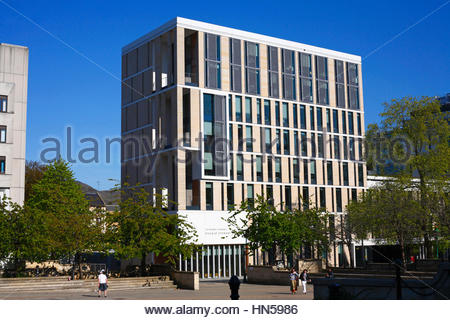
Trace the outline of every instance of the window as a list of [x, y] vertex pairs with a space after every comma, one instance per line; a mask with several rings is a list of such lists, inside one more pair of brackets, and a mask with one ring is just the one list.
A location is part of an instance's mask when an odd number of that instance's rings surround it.
[[364, 178], [363, 166], [362, 164], [358, 164], [358, 180], [359, 186], [363, 187], [364, 185], [364, 180], [363, 176]]
[[259, 60], [259, 45], [255, 43], [250, 42], [246, 42], [245, 68], [246, 74], [246, 92], [250, 94], [260, 94], [260, 72], [259, 67], [260, 69]]
[[304, 209], [308, 209], [309, 207], [309, 188], [307, 187], [303, 187], [303, 193], [302, 191], [303, 195], [302, 197], [303, 201], [303, 207]]
[[316, 146], [315, 133], [311, 133], [311, 157], [316, 157]]
[[268, 153], [272, 153], [272, 146], [271, 133], [271, 129], [269, 128], [265, 128], [265, 151]]
[[229, 149], [232, 150], [233, 150], [233, 125], [231, 124], [229, 124]]
[[348, 186], [349, 184], [349, 179], [348, 164], [349, 163], [345, 162], [343, 164], [343, 172], [344, 186]]
[[6, 158], [4, 156], [0, 156], [0, 174], [4, 174], [6, 171]]
[[326, 109], [326, 116], [327, 128], [327, 132], [331, 132], [331, 114], [330, 109]]
[[253, 146], [252, 128], [251, 126], [246, 126], [246, 151], [248, 152], [252, 152], [253, 150], [252, 146]]
[[355, 145], [354, 147], [355, 141], [353, 137], [350, 137], [349, 140], [349, 146], [350, 156], [350, 160], [355, 160]]
[[262, 165], [262, 156], [256, 156], [256, 169], [257, 181], [261, 181], [263, 180]]
[[358, 69], [358, 65], [353, 63], [347, 63], [347, 72], [348, 96], [349, 108], [351, 109], [355, 109], [355, 110], [359, 109], [359, 84]]
[[347, 134], [347, 129], [346, 112], [342, 111], [342, 133]]
[[310, 163], [310, 170], [311, 184], [317, 184], [316, 164], [316, 162], [315, 160], [311, 160]]
[[343, 61], [337, 60], [335, 60], [335, 70], [336, 92], [336, 103], [338, 107], [345, 107], [345, 91], [344, 70], [344, 65]]
[[230, 162], [229, 175], [231, 180], [234, 180], [234, 173], [233, 169], [234, 165], [234, 158], [233, 154], [230, 154]]
[[298, 132], [296, 131], [294, 131], [294, 153], [297, 157], [299, 154], [299, 149], [298, 136]]
[[325, 209], [326, 207], [326, 196], [325, 189], [324, 187], [320, 187], [319, 191], [320, 199], [320, 208], [321, 208]]
[[6, 143], [6, 126], [0, 126], [0, 143]]
[[205, 73], [206, 87], [216, 89], [221, 89], [220, 66], [220, 37], [216, 35], [206, 34], [205, 37]]
[[300, 182], [299, 177], [300, 170], [298, 161], [299, 160], [294, 158], [293, 161], [293, 173], [294, 183], [298, 183]]
[[315, 130], [315, 126], [314, 111], [314, 107], [312, 106], [310, 106], [310, 130]]
[[286, 210], [292, 210], [292, 204], [291, 187], [289, 186], [285, 186], [285, 206]]
[[279, 92], [278, 59], [278, 48], [274, 47], [268, 46], [268, 70], [269, 92], [269, 96], [271, 97], [278, 98], [279, 96]]
[[341, 188], [336, 188], [336, 200], [337, 208], [337, 212], [342, 212], [342, 193]]
[[305, 159], [303, 162], [303, 173], [304, 173], [303, 177], [304, 181], [303, 182], [304, 184], [308, 184], [309, 183], [308, 164], [308, 160]]
[[281, 154], [281, 139], [280, 135], [281, 135], [280, 129], [276, 129], [276, 152], [277, 154]]
[[261, 107], [261, 100], [259, 99], [256, 100], [257, 106], [257, 122], [258, 124], [262, 124], [262, 120]]
[[268, 100], [264, 100], [264, 122], [266, 125], [270, 125], [271, 123], [271, 118], [270, 101]]
[[247, 187], [247, 194], [248, 204], [251, 209], [254, 205], [254, 186], [252, 184], [248, 184]]
[[289, 155], [290, 142], [289, 141], [289, 131], [287, 130], [283, 130], [283, 145], [284, 153], [285, 155]]
[[354, 129], [353, 114], [352, 112], [348, 112], [348, 120], [349, 134], [354, 134]]
[[317, 104], [327, 105], [329, 104], [328, 89], [328, 65], [327, 67], [328, 60], [324, 57], [316, 56], [316, 74], [317, 94], [316, 92], [317, 98]]
[[8, 110], [8, 97], [6, 96], [0, 95], [0, 112], [7, 112]]
[[293, 118], [294, 128], [298, 128], [298, 115], [297, 106], [295, 103], [293, 106]]
[[323, 158], [324, 158], [324, 145], [323, 145], [324, 143], [323, 136], [322, 134], [318, 134], [318, 157]]
[[213, 208], [213, 184], [209, 182], [206, 182], [206, 210], [212, 210]]
[[275, 157], [275, 172], [276, 182], [281, 182], [281, 158], [279, 157]]
[[323, 129], [322, 111], [322, 108], [321, 107], [317, 107], [317, 129], [318, 131], [322, 131]]
[[360, 137], [358, 140], [358, 160], [363, 160], [363, 141]]
[[362, 134], [361, 119], [361, 114], [359, 113], [357, 113], [357, 131], [359, 136], [363, 135]]
[[273, 162], [272, 164], [273, 160], [272, 157], [268, 157], [267, 160], [268, 158], [268, 181], [271, 182], [273, 181]]
[[233, 184], [229, 183], [227, 185], [227, 202], [228, 208], [229, 210], [233, 208], [234, 206], [234, 189]]
[[235, 103], [236, 121], [238, 122], [242, 122], [242, 97], [240, 96], [236, 96], [235, 99]]
[[252, 107], [251, 98], [247, 97], [245, 99], [245, 109], [246, 121], [247, 123], [251, 123], [252, 121]]
[[231, 91], [238, 92], [242, 92], [242, 88], [241, 57], [241, 41], [237, 39], [230, 39], [230, 70], [231, 74], [230, 78], [231, 82]]
[[273, 192], [273, 186], [271, 185], [267, 185], [266, 187], [267, 199], [269, 203], [269, 204], [273, 206], [274, 205]]
[[328, 161], [327, 164], [327, 184], [329, 185], [333, 185], [333, 165], [331, 161]]
[[343, 139], [343, 159], [346, 160], [348, 159], [348, 150], [347, 141], [347, 137], [344, 136]]
[[282, 52], [282, 67], [283, 89], [283, 97], [286, 99], [293, 100], [296, 98], [295, 87], [295, 55], [294, 51], [283, 49]]
[[307, 156], [307, 139], [306, 132], [301, 132], [301, 146], [302, 152], [301, 150], [302, 156]]
[[334, 143], [334, 158], [336, 159], [340, 159], [340, 141], [339, 136], [335, 136], [333, 137]]
[[351, 192], [352, 196], [352, 200], [355, 201], [357, 200], [357, 189], [352, 189]]
[[306, 114], [305, 107], [306, 106], [302, 105], [300, 107], [300, 115], [301, 125], [301, 129], [306, 129]]
[[239, 154], [238, 156], [237, 154], [237, 164], [236, 168], [237, 172], [237, 180], [242, 181], [243, 181], [243, 155]]
[[304, 102], [313, 102], [312, 76], [312, 72], [311, 55], [303, 53], [299, 53], [299, 62], [300, 84], [300, 100]]
[[283, 103], [283, 126], [285, 127], [289, 127], [288, 109], [288, 105], [287, 103]]
[[279, 102], [275, 102], [275, 112], [276, 122], [276, 126], [280, 126], [280, 109]]
[[243, 129], [242, 125], [238, 125], [237, 128], [238, 126], [238, 151], [243, 151], [243, 141], [244, 143], [243, 134]]
[[339, 131], [339, 125], [338, 112], [337, 110], [333, 110], [333, 131], [334, 133], [338, 133]]

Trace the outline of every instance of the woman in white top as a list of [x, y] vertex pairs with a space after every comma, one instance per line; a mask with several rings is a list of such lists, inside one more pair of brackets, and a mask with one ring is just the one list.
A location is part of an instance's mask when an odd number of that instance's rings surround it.
[[107, 286], [108, 288], [107, 281], [108, 283], [107, 277], [105, 274], [105, 270], [101, 270], [101, 271], [98, 277], [99, 284], [98, 285], [99, 292], [98, 293], [98, 298], [99, 296], [100, 298], [102, 291], [105, 298], [107, 297]]

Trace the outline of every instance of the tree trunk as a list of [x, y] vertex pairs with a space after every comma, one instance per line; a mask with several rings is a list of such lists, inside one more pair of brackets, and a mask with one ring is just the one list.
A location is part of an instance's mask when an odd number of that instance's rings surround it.
[[81, 261], [82, 259], [81, 253], [79, 253], [75, 255], [78, 255], [78, 262], [79, 276], [80, 281], [83, 278], [82, 273]]
[[140, 276], [145, 276], [146, 274], [146, 270], [145, 272], [146, 266], [146, 255], [144, 252], [141, 257]]
[[405, 246], [404, 242], [403, 237], [400, 237], [399, 242], [401, 249], [401, 257], [403, 266], [407, 266], [406, 265], [407, 260], [406, 262]]

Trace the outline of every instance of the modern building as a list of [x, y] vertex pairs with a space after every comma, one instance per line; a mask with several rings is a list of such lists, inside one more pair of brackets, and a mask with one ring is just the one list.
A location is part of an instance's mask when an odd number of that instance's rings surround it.
[[27, 107], [28, 58], [28, 48], [20, 46], [0, 43], [0, 197], [7, 196], [14, 202], [22, 204], [24, 200], [25, 170], [26, 117]]
[[[269, 259], [266, 253], [256, 252], [246, 259], [244, 238], [233, 238], [224, 218], [229, 216], [228, 207], [245, 199], [253, 199], [260, 194], [287, 208], [309, 205], [308, 198], [313, 206], [325, 208], [340, 220], [348, 200], [355, 198], [366, 186], [366, 167], [362, 157], [362, 140], [364, 133], [364, 121], [361, 60], [358, 56], [202, 22], [177, 17], [126, 46], [122, 50], [122, 183], [131, 186], [138, 184], [152, 194], [166, 194], [170, 201], [166, 203], [169, 212], [184, 214], [197, 230], [198, 240], [204, 250], [191, 257], [180, 257], [179, 269], [199, 271], [201, 278], [227, 277], [232, 274], [243, 275], [246, 263], [261, 264]], [[336, 242], [328, 256], [310, 246], [302, 247], [300, 257], [315, 258], [327, 257], [331, 265], [341, 265], [347, 253], [345, 247]]]

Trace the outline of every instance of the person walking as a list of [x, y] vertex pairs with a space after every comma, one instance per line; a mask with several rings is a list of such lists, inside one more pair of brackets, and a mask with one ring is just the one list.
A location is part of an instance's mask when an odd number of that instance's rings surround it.
[[101, 297], [101, 293], [103, 293], [103, 295], [106, 299], [107, 295], [107, 290], [108, 284], [107, 286], [108, 281], [107, 277], [105, 274], [105, 270], [102, 269], [98, 277], [98, 297]]
[[306, 288], [307, 283], [309, 279], [309, 277], [307, 273], [307, 271], [305, 268], [301, 274], [300, 273], [300, 278], [302, 285], [303, 289], [303, 293], [305, 294], [307, 293]]
[[297, 284], [299, 276], [297, 272], [296, 272], [294, 268], [292, 268], [290, 274], [289, 273], [290, 283], [290, 289], [293, 295], [297, 290]]

